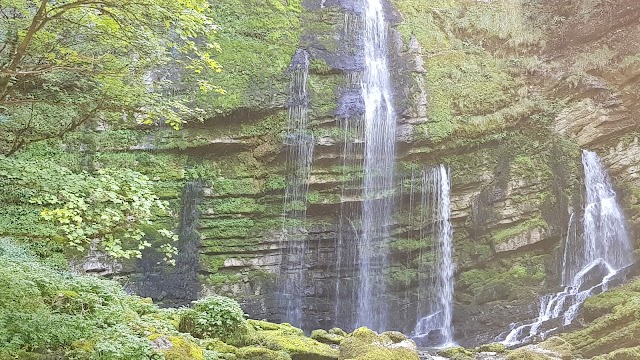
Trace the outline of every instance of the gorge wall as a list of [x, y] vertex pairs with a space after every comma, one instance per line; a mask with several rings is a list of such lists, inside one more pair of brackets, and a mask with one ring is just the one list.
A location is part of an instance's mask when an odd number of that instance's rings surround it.
[[[397, 112], [395, 216], [390, 231], [390, 266], [385, 274], [389, 311], [395, 314], [388, 328], [409, 333], [416, 324], [416, 293], [425, 268], [418, 266], [419, 255], [430, 253], [434, 242], [417, 238], [413, 214], [416, 209], [404, 186], [412, 174], [444, 163], [452, 176], [451, 213], [456, 270], [454, 324], [457, 342], [468, 345], [492, 341], [513, 323], [536, 317], [536, 296], [559, 288], [562, 243], [572, 211], [580, 215], [582, 194], [580, 148], [597, 151], [611, 172], [634, 234], [640, 229], [640, 147], [637, 128], [640, 110], [640, 4], [635, 1], [552, 0], [393, 0], [385, 3], [385, 14], [391, 26], [388, 49]], [[357, 77], [363, 68], [360, 4], [354, 0], [218, 0], [213, 6], [220, 28], [216, 37], [224, 51], [216, 58], [225, 68], [216, 81], [228, 94], [199, 99], [210, 110], [210, 119], [178, 131], [158, 127], [87, 130], [68, 137], [53, 156], [82, 170], [125, 165], [151, 176], [160, 195], [172, 204], [174, 216], [158, 219], [157, 223], [179, 229], [181, 253], [175, 267], [158, 266], [152, 251], [138, 263], [124, 264], [117, 276], [124, 278], [130, 290], [169, 305], [181, 305], [210, 292], [240, 299], [250, 317], [283, 320], [277, 297], [284, 248], [282, 237], [287, 150], [284, 139], [288, 121], [290, 66], [298, 48], [309, 53], [308, 125], [316, 142], [307, 196], [305, 229], [309, 246], [305, 260], [305, 287], [297, 290], [303, 301], [303, 328], [349, 327], [353, 313], [335, 303], [337, 279], [352, 279], [354, 270], [336, 267], [337, 258], [354, 255], [337, 252], [337, 244], [355, 241], [351, 228], [359, 225], [344, 213], [360, 213], [362, 169], [358, 159], [344, 156], [357, 132], [345, 125], [364, 111]], [[3, 223], [3, 235], [51, 236], [51, 229], [37, 222], [37, 209], [26, 205], [6, 207], [8, 216], [20, 214], [20, 223]], [[43, 152], [36, 144], [17, 156]]]

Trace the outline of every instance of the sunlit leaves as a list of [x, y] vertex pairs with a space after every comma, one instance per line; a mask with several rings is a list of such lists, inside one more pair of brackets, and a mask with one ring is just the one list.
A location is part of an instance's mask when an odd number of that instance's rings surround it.
[[[31, 161], [22, 161], [0, 156], [0, 180], [5, 184], [27, 188], [31, 190], [30, 202], [42, 206], [41, 216], [44, 220], [54, 222], [58, 233], [67, 245], [82, 252], [94, 244], [115, 258], [139, 258], [143, 249], [152, 246], [144, 237], [143, 226], [151, 226], [154, 216], [168, 212], [166, 204], [153, 193], [151, 181], [140, 173], [127, 169], [101, 169], [94, 175], [86, 173], [73, 173], [64, 168], [54, 166], [50, 163]], [[165, 254], [167, 261], [171, 262], [176, 250], [172, 243], [178, 238], [172, 231], [162, 229], [157, 232], [167, 240], [159, 247]]]

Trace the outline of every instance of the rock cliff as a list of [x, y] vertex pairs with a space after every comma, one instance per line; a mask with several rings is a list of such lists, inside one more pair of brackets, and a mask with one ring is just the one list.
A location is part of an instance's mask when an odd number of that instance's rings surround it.
[[[640, 111], [640, 3], [633, 0], [607, 1], [579, 0], [439, 0], [435, 1], [391, 0], [385, 9], [391, 28], [389, 51], [398, 116], [396, 213], [391, 233], [391, 265], [386, 275], [390, 310], [397, 315], [389, 328], [410, 333], [417, 315], [413, 306], [420, 277], [416, 254], [429, 253], [433, 244], [417, 240], [412, 215], [416, 205], [400, 185], [418, 170], [445, 163], [452, 173], [452, 215], [456, 272], [454, 325], [457, 339], [463, 346], [491, 342], [513, 322], [535, 317], [532, 299], [559, 286], [561, 248], [571, 213], [581, 211], [581, 182], [580, 147], [595, 150], [602, 156], [616, 184], [634, 232], [640, 225], [640, 150], [637, 128]], [[228, 93], [199, 100], [209, 108], [210, 119], [177, 132], [159, 127], [90, 130], [65, 140], [60, 152], [82, 167], [130, 166], [151, 176], [160, 195], [173, 204], [173, 216], [158, 220], [179, 230], [181, 254], [175, 268], [157, 266], [153, 251], [137, 264], [125, 264], [119, 275], [127, 278], [129, 289], [167, 305], [184, 304], [207, 293], [228, 295], [240, 300], [251, 317], [284, 320], [277, 304], [277, 277], [282, 270], [286, 147], [284, 141], [288, 117], [289, 68], [297, 48], [309, 52], [309, 126], [316, 140], [307, 203], [306, 235], [309, 245], [304, 269], [307, 286], [297, 294], [304, 298], [305, 329], [349, 326], [336, 320], [336, 287], [337, 278], [351, 278], [353, 269], [337, 270], [338, 238], [353, 225], [344, 214], [359, 212], [359, 163], [345, 161], [344, 152], [351, 135], [344, 123], [363, 112], [356, 74], [362, 69], [359, 6], [348, 0], [219, 0], [213, 6], [220, 28], [217, 37], [223, 50], [217, 60], [225, 67], [217, 81]], [[18, 228], [8, 228], [7, 233], [21, 233]]]

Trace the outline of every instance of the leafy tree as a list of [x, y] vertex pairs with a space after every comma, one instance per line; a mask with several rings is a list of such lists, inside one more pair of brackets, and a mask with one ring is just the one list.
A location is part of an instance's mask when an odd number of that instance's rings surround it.
[[[94, 244], [115, 258], [124, 258], [141, 257], [141, 250], [152, 245], [143, 239], [145, 234], [144, 228], [151, 226], [154, 216], [167, 213], [166, 203], [158, 199], [152, 190], [152, 184], [146, 176], [129, 169], [100, 169], [95, 176], [86, 172], [75, 173], [46, 161], [26, 161], [0, 156], [0, 183], [5, 190], [15, 192], [17, 196], [44, 207], [41, 213], [42, 219], [55, 222], [60, 240], [66, 245], [82, 251]], [[165, 228], [157, 231], [168, 240], [159, 247], [166, 255], [166, 259], [170, 262], [177, 249], [171, 244], [178, 238], [175, 234]]]
[[27, 144], [45, 139], [59, 137], [90, 122], [95, 126], [112, 124], [165, 122], [177, 128], [186, 120], [203, 116], [203, 111], [190, 105], [195, 91], [224, 91], [198, 76], [193, 83], [194, 89], [177, 88], [176, 77], [220, 71], [220, 67], [210, 56], [210, 52], [219, 50], [217, 43], [209, 43], [207, 35], [216, 31], [207, 15], [210, 8], [205, 0], [0, 0], [0, 154], [12, 154]]

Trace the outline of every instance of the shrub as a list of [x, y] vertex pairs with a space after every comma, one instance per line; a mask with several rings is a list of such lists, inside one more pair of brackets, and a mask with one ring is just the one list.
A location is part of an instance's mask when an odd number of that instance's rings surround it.
[[205, 338], [218, 338], [225, 341], [242, 336], [246, 330], [247, 324], [244, 313], [237, 302], [229, 298], [221, 296], [210, 296], [199, 300], [194, 303], [193, 309], [185, 310], [182, 315], [179, 327], [180, 331], [187, 331], [196, 337]]

